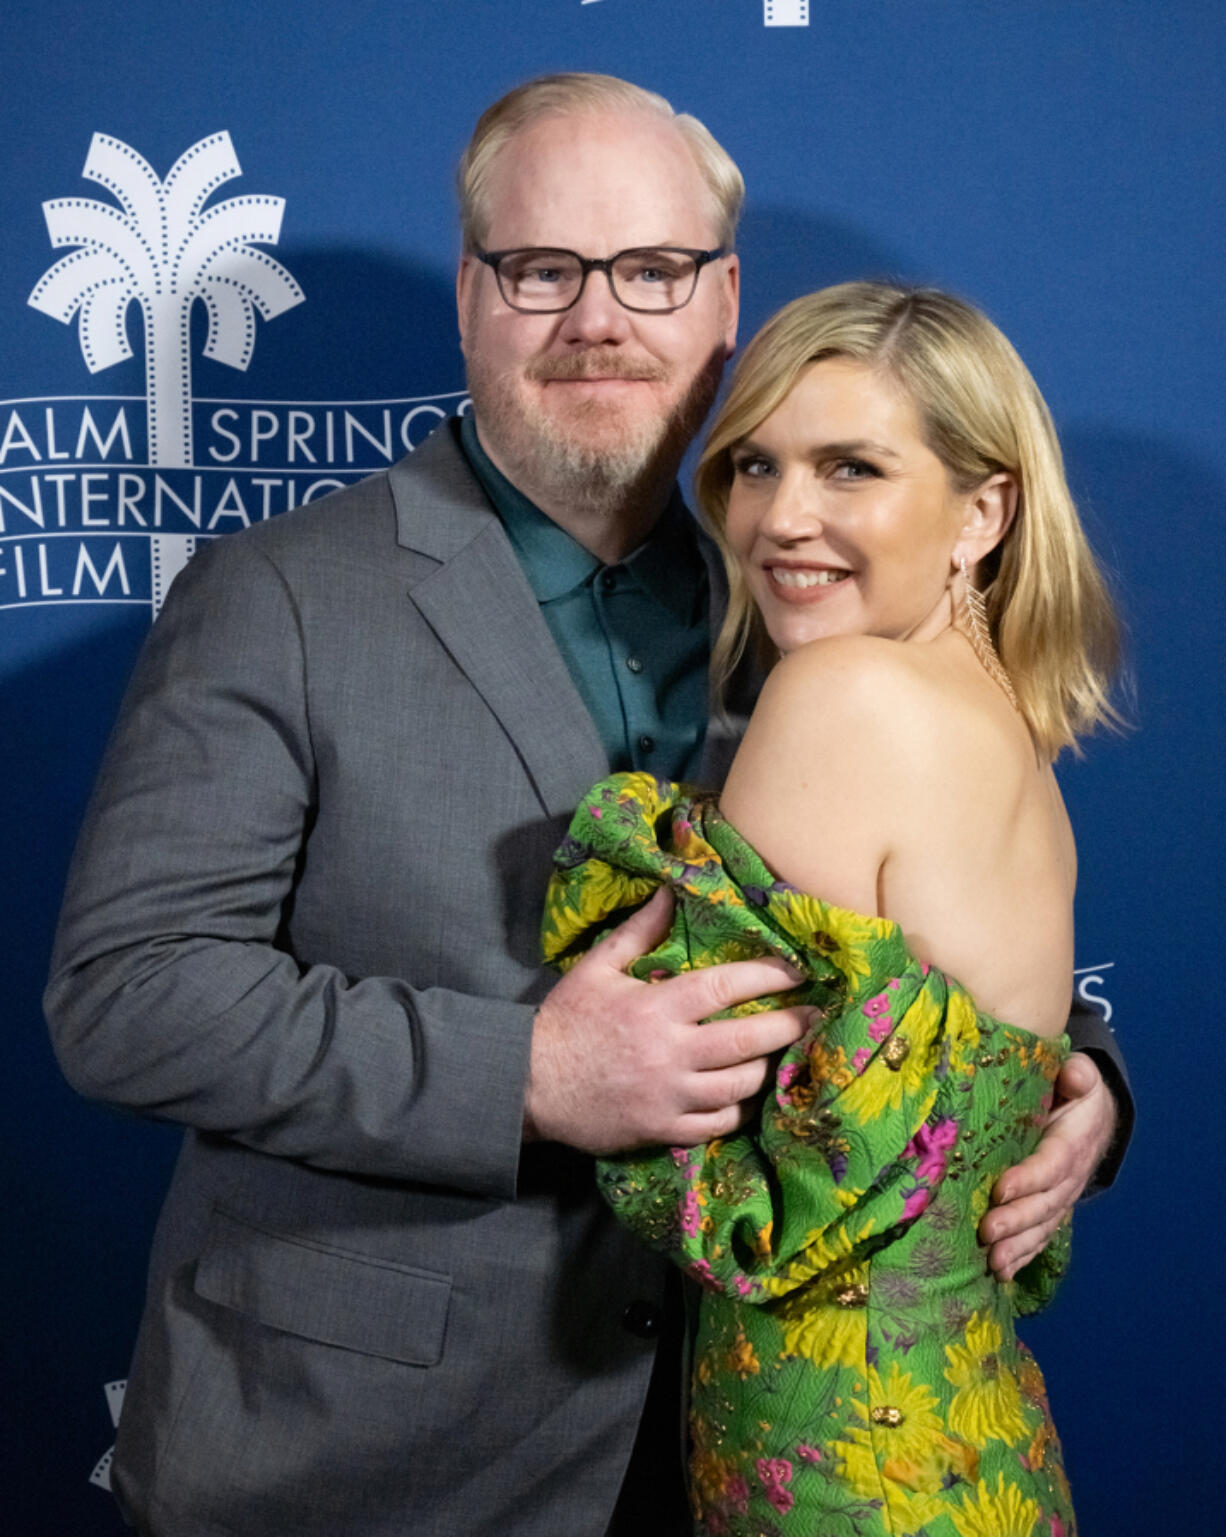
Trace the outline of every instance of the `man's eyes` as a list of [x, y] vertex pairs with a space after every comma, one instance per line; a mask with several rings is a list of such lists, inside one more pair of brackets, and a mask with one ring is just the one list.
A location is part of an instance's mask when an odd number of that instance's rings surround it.
[[512, 273], [515, 282], [545, 285], [555, 285], [565, 280], [571, 275], [567, 269], [559, 265], [549, 265], [542, 264], [525, 266]]
[[685, 269], [690, 264], [683, 265], [668, 258], [654, 255], [640, 257], [619, 265], [623, 269], [618, 273], [631, 281], [652, 284], [668, 283], [675, 282], [685, 276]]

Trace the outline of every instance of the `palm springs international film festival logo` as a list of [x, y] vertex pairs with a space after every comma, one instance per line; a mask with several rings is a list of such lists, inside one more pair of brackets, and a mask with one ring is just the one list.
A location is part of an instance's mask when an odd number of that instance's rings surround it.
[[54, 604], [145, 603], [156, 615], [170, 582], [203, 539], [218, 536], [311, 501], [385, 467], [416, 447], [440, 419], [466, 404], [463, 391], [391, 400], [326, 402], [193, 398], [191, 387], [191, 312], [199, 301], [208, 319], [204, 356], [245, 372], [257, 339], [256, 316], [270, 323], [306, 298], [293, 276], [260, 246], [278, 242], [285, 200], [261, 194], [209, 201], [219, 186], [243, 174], [227, 131], [201, 139], [182, 154], [163, 181], [133, 148], [106, 134], [94, 134], [82, 173], [115, 201], [63, 196], [42, 205], [51, 246], [71, 250], [48, 269], [28, 297], [30, 306], [65, 325], [76, 319], [85, 366], [94, 374], [133, 356], [126, 326], [131, 305], [140, 306], [145, 338], [145, 396], [61, 395], [0, 401], [0, 610]]

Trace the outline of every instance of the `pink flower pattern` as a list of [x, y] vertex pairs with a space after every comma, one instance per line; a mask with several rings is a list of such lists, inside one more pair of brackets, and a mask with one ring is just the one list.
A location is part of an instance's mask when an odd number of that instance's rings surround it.
[[758, 1458], [756, 1465], [756, 1470], [766, 1498], [774, 1508], [782, 1514], [787, 1514], [795, 1503], [793, 1493], [785, 1486], [791, 1482], [793, 1475], [793, 1465], [787, 1458]]
[[713, 1273], [709, 1262], [705, 1257], [690, 1262], [684, 1267], [687, 1273], [706, 1290], [716, 1294], [722, 1292], [723, 1288]]
[[726, 1488], [726, 1495], [727, 1503], [736, 1514], [743, 1515], [747, 1514], [750, 1496], [750, 1490], [747, 1481], [739, 1474], [729, 1479]]

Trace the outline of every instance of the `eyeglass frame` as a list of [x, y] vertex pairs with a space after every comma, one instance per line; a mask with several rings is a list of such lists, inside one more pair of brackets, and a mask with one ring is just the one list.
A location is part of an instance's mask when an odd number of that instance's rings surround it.
[[[675, 313], [692, 302], [701, 272], [706, 265], [731, 254], [730, 248], [723, 246], [705, 250], [667, 246], [628, 247], [607, 258], [588, 258], [573, 250], [557, 247], [535, 247], [513, 248], [491, 252], [474, 247], [472, 253], [478, 260], [492, 269], [503, 301], [518, 313], [533, 314], [562, 314], [574, 307], [582, 297], [589, 274], [595, 270], [604, 271], [613, 299], [630, 313], [662, 315]], [[693, 286], [685, 301], [677, 305], [645, 309], [628, 303], [619, 295], [613, 279], [612, 267], [619, 259], [638, 252], [657, 252], [662, 254], [687, 256], [695, 262]], [[581, 270], [579, 287], [573, 299], [565, 305], [547, 309], [525, 307], [507, 298], [499, 268], [501, 261], [510, 256], [521, 255], [536, 251], [572, 257], [579, 263]]]

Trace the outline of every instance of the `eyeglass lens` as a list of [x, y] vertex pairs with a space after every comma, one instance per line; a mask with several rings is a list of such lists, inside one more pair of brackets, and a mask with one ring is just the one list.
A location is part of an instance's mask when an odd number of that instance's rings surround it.
[[[614, 295], [625, 307], [646, 311], [679, 308], [688, 302], [696, 285], [698, 265], [692, 257], [675, 251], [643, 249], [620, 253], [613, 261], [610, 276]], [[584, 267], [573, 253], [538, 249], [511, 253], [500, 261], [497, 274], [507, 302], [523, 308], [546, 311], [564, 309], [574, 302], [583, 283]]]

